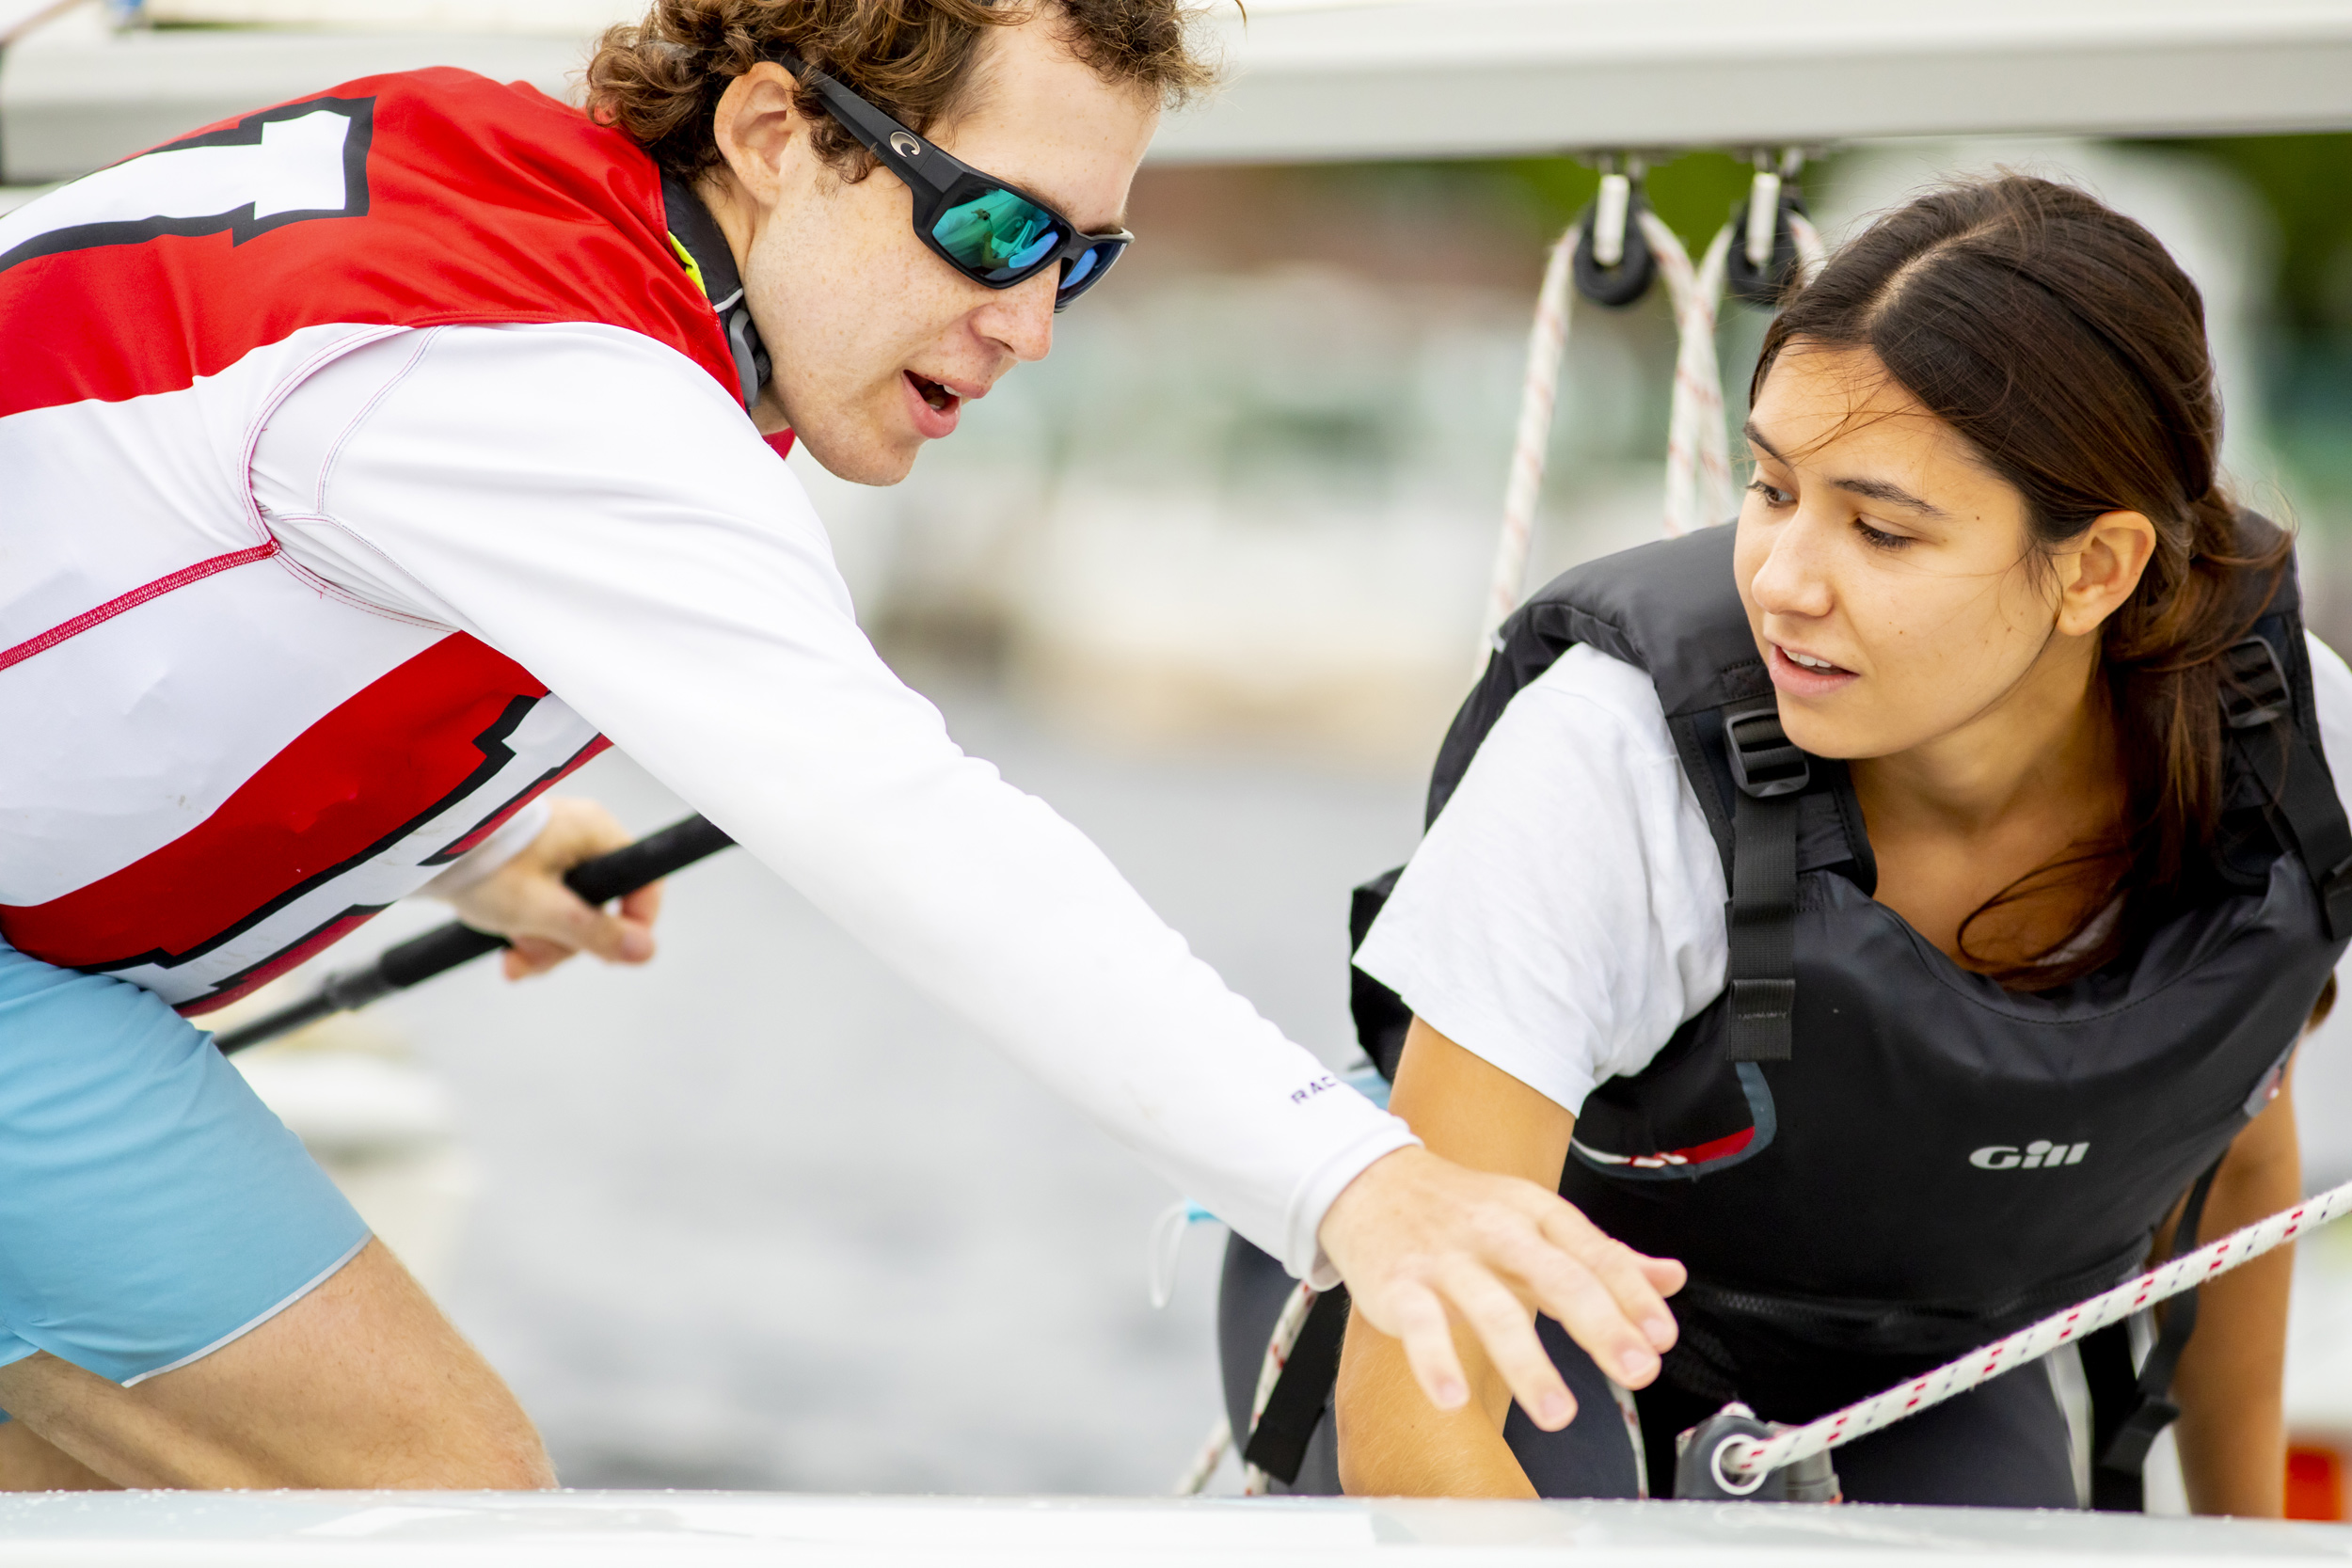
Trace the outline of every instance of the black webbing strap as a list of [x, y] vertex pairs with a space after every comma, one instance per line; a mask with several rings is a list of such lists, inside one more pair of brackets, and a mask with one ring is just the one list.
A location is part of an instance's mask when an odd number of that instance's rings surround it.
[[2330, 937], [2339, 940], [2352, 934], [2352, 830], [2328, 768], [2296, 720], [2292, 687], [2269, 641], [2251, 635], [2223, 654], [2222, 706], [2225, 726], [2239, 739], [2241, 749], [2283, 823], [2320, 895]]
[[1295, 1482], [1309, 1444], [1321, 1421], [1335, 1385], [1349, 1307], [1348, 1292], [1343, 1285], [1315, 1297], [1255, 1428], [1248, 1434], [1242, 1458], [1287, 1485]]
[[[2093, 1408], [2091, 1507], [2096, 1511], [2136, 1513], [2144, 1511], [2143, 1465], [2154, 1439], [2181, 1414], [2170, 1395], [2172, 1379], [2196, 1324], [2198, 1292], [2193, 1289], [2167, 1302], [2157, 1337], [2136, 1373], [2132, 1365], [2128, 1323], [2117, 1323], [2085, 1338], [2080, 1352]], [[2196, 1247], [2202, 1210], [2222, 1162], [2218, 1160], [2195, 1181], [2184, 1200], [2169, 1257], [2177, 1258]]]
[[1733, 1061], [1778, 1061], [1790, 1059], [1795, 990], [1793, 942], [1797, 883], [1798, 798], [1810, 780], [1806, 755], [1785, 737], [1774, 701], [1770, 698], [1723, 710], [1726, 753], [1739, 794], [1734, 808], [1732, 885], [1727, 911], [1729, 1036], [1727, 1056]]

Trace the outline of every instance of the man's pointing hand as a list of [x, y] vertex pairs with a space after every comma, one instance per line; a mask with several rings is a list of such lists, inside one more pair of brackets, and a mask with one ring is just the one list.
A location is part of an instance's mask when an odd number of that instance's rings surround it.
[[1456, 1320], [1473, 1331], [1519, 1404], [1541, 1428], [1557, 1431], [1573, 1418], [1575, 1402], [1534, 1331], [1534, 1311], [1552, 1316], [1619, 1384], [1639, 1388], [1653, 1380], [1677, 1331], [1663, 1296], [1682, 1288], [1686, 1271], [1676, 1261], [1646, 1257], [1606, 1236], [1560, 1196], [1518, 1178], [1471, 1171], [1418, 1148], [1396, 1150], [1371, 1164], [1343, 1190], [1323, 1220], [1318, 1239], [1349, 1288], [1353, 1311], [1401, 1342], [1421, 1388], [1440, 1410], [1462, 1407], [1470, 1393], [1452, 1333]]

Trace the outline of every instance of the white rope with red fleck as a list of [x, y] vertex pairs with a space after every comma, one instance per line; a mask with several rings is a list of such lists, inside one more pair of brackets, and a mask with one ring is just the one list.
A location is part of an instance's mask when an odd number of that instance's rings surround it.
[[1825, 245], [1818, 230], [1808, 217], [1800, 213], [1790, 212], [1787, 218], [1795, 246], [1802, 279], [1808, 284], [1819, 276], [1826, 262], [1827, 255]]
[[1695, 268], [1677, 235], [1656, 214], [1643, 210], [1638, 218], [1668, 293], [1678, 338], [1669, 427], [1663, 526], [1669, 538], [1724, 521], [1734, 509], [1721, 372], [1714, 337], [1733, 234], [1728, 225], [1717, 233]]
[[1957, 1395], [2172, 1296], [2178, 1295], [2352, 1211], [2352, 1183], [2346, 1183], [2207, 1244], [1897, 1387], [1760, 1442], [1738, 1439], [1723, 1455], [1725, 1473], [1742, 1479], [1824, 1452]]
[[[1318, 1293], [1303, 1283], [1293, 1291], [1275, 1324], [1262, 1366], [1249, 1411], [1248, 1433], [1253, 1436]], [[1244, 1496], [1266, 1496], [1271, 1478], [1265, 1470], [1245, 1462]], [[1248, 1440], [1246, 1435], [1242, 1445], [1246, 1451]]]
[[1535, 515], [1545, 471], [1560, 371], [1569, 332], [1572, 295], [1570, 282], [1581, 226], [1572, 223], [1549, 252], [1531, 329], [1518, 419], [1486, 609], [1480, 625], [1476, 659], [1483, 670], [1498, 628], [1518, 604], [1523, 589]]

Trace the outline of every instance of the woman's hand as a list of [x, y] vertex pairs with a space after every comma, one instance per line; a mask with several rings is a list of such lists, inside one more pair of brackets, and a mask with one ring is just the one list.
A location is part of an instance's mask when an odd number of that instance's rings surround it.
[[1428, 1144], [1375, 1162], [1343, 1193], [1323, 1223], [1324, 1247], [1348, 1282], [1354, 1307], [1337, 1393], [1341, 1469], [1349, 1491], [1466, 1496], [1533, 1496], [1500, 1433], [1514, 1397], [1540, 1427], [1557, 1431], [1576, 1416], [1576, 1403], [1533, 1330], [1535, 1312], [1549, 1313], [1621, 1385], [1648, 1385], [1677, 1333], [1664, 1299], [1685, 1282], [1679, 1262], [1644, 1257], [1603, 1234], [1551, 1189], [1565, 1157], [1574, 1117], [1417, 1020], [1407, 1040], [1391, 1105]]
[[628, 845], [632, 838], [603, 806], [582, 798], [551, 799], [549, 824], [519, 853], [493, 873], [450, 895], [448, 900], [466, 925], [507, 938], [511, 944], [503, 956], [504, 974], [511, 980], [547, 972], [581, 950], [611, 962], [642, 963], [655, 956], [653, 927], [661, 902], [661, 883], [656, 882], [621, 897], [615, 913], [587, 904], [562, 881], [563, 875], [582, 862]]

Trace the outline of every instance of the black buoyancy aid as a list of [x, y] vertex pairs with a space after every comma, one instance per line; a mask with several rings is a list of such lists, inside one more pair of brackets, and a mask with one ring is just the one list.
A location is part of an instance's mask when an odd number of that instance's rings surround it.
[[[1789, 747], [1733, 579], [1731, 527], [1606, 557], [1564, 575], [1517, 611], [1443, 745], [1428, 798], [1434, 821], [1512, 696], [1581, 642], [1648, 673], [1725, 866], [1731, 948], [1727, 991], [1678, 1030], [1642, 1072], [1602, 1083], [1581, 1106], [1560, 1191], [1612, 1236], [1689, 1265], [1692, 1282], [1674, 1303], [1683, 1330], [1666, 1374], [1695, 1394], [1742, 1399], [1774, 1419], [1807, 1419], [2009, 1332], [2139, 1269], [2167, 1211], [2266, 1102], [2352, 927], [2352, 840], [2322, 752], [2292, 568], [2246, 641], [2229, 652], [2223, 713], [2233, 745], [2216, 895], [2170, 918], [2131, 954], [2091, 976], [2040, 993], [2014, 993], [1958, 966], [1873, 896], [1875, 863], [1845, 767]], [[1356, 971], [1353, 1000], [1365, 1047], [1391, 1075], [1409, 1016], [1394, 995]], [[1359, 891], [1354, 924], [1359, 943], [1394, 874]], [[2275, 538], [2271, 525], [2249, 515], [2244, 530]]]

